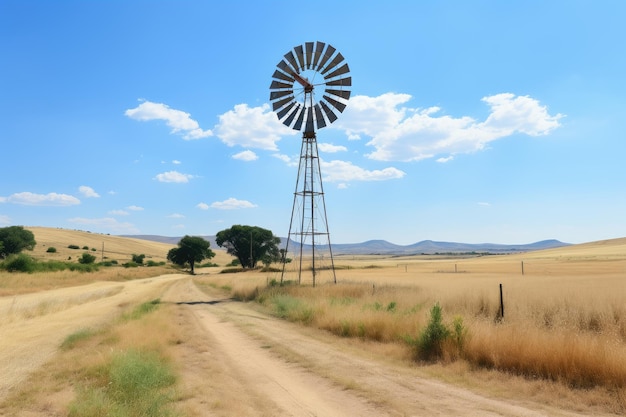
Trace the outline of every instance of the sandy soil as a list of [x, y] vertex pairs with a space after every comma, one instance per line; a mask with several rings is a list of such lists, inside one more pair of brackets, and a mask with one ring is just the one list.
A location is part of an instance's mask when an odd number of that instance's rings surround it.
[[578, 415], [522, 400], [514, 402], [490, 398], [450, 385], [421, 377], [415, 369], [366, 354], [347, 341], [267, 316], [255, 310], [255, 306], [205, 294], [185, 275], [169, 275], [156, 278], [124, 282], [110, 282], [0, 299], [0, 401], [35, 369], [52, 358], [63, 338], [79, 329], [101, 325], [111, 321], [126, 304], [160, 297], [163, 302], [171, 304], [175, 319], [185, 337], [176, 348], [176, 359], [181, 373], [182, 407], [190, 415], [207, 416], [245, 415], [250, 416], [573, 416]]

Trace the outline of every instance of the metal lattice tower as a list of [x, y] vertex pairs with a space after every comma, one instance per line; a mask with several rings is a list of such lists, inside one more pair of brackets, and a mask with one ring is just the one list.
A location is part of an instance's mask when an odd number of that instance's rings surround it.
[[[295, 272], [298, 283], [302, 283], [303, 273], [311, 271], [312, 285], [316, 285], [318, 273], [329, 270], [333, 283], [336, 279], [325, 202], [316, 135], [316, 131], [335, 121], [337, 117], [335, 111], [343, 112], [350, 95], [351, 78], [349, 74], [349, 68], [342, 55], [333, 47], [321, 42], [308, 42], [290, 50], [278, 64], [272, 78], [270, 98], [275, 112], [282, 123], [295, 130], [302, 131], [302, 144], [297, 178], [287, 242], [284, 256], [288, 257], [290, 246], [295, 258], [292, 264], [283, 263], [281, 283], [287, 272], [287, 264]], [[318, 90], [323, 90], [317, 96]]]

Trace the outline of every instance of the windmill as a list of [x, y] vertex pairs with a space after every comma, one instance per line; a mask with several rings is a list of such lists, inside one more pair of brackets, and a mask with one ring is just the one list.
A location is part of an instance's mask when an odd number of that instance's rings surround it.
[[[316, 283], [316, 276], [320, 270], [330, 270], [334, 283], [336, 280], [319, 159], [316, 135], [316, 131], [334, 122], [345, 108], [350, 96], [351, 79], [349, 67], [344, 58], [333, 46], [318, 41], [306, 43], [295, 47], [285, 54], [278, 64], [273, 74], [270, 89], [270, 100], [279, 120], [285, 125], [302, 133], [302, 141], [299, 165], [287, 242], [283, 257], [287, 256], [290, 244], [295, 244], [293, 266], [297, 274], [297, 281], [301, 284], [303, 272], [310, 270], [314, 287]], [[285, 275], [286, 264], [283, 258], [282, 282]], [[327, 260], [331, 265], [324, 265]]]

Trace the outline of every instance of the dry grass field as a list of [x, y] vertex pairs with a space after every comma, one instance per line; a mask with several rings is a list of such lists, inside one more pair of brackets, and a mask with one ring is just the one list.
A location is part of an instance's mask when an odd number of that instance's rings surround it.
[[[329, 276], [320, 274], [316, 288], [306, 285], [268, 286], [273, 280], [280, 280], [280, 273], [251, 272], [220, 275], [221, 268], [199, 268], [193, 282], [208, 293], [223, 293], [241, 299], [256, 299], [258, 307], [309, 329], [319, 329], [341, 341], [355, 341], [350, 344], [405, 364], [409, 368], [415, 365], [432, 377], [491, 396], [517, 401], [522, 397], [549, 404], [557, 409], [578, 410], [581, 414], [618, 415], [626, 413], [626, 238], [522, 254], [471, 257], [429, 256], [392, 257], [388, 256], [339, 256], [335, 258], [337, 284], [332, 284]], [[147, 259], [163, 261], [171, 245], [83, 232], [33, 227], [37, 246], [32, 254], [37, 258], [65, 260], [79, 256], [83, 251], [66, 248], [71, 244], [93, 248], [99, 257], [104, 243], [104, 256], [122, 263], [129, 261], [133, 253], [145, 254]], [[34, 293], [103, 281], [121, 282], [176, 271], [160, 268], [125, 268], [117, 266], [92, 273], [14, 274], [0, 272], [0, 298], [25, 293]], [[437, 304], [441, 307], [444, 325], [453, 330], [455, 323], [462, 323], [463, 344], [447, 343], [437, 360], [423, 362], [413, 351], [408, 339], [415, 338], [429, 323], [431, 308]], [[232, 258], [223, 251], [212, 248], [219, 254], [212, 261], [224, 267]], [[495, 415], [552, 415], [527, 413], [503, 412]], [[500, 309], [500, 284], [503, 290], [504, 318]], [[54, 255], [45, 251], [50, 245], [58, 249]]]

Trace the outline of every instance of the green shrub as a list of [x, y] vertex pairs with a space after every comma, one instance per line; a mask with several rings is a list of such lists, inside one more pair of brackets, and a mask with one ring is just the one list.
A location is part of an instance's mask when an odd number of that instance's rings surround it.
[[418, 337], [417, 344], [419, 357], [428, 360], [441, 357], [443, 352], [443, 343], [451, 334], [450, 330], [445, 325], [442, 320], [442, 314], [440, 305], [437, 302], [432, 308], [430, 312], [430, 319], [428, 324]]
[[135, 268], [139, 266], [140, 265], [135, 262], [132, 261], [122, 264], [123, 267], [128, 268]]
[[14, 255], [10, 255], [7, 259], [2, 262], [2, 268], [9, 272], [23, 272], [30, 273], [34, 272], [37, 268], [37, 263], [34, 259], [27, 255], [23, 254], [18, 254]]
[[89, 250], [89, 247], [87, 246], [83, 246], [82, 249], [85, 250]]
[[139, 265], [142, 265], [144, 261], [145, 255], [143, 254], [137, 255], [139, 254], [132, 254], [132, 262], [133, 262]]
[[83, 253], [81, 258], [78, 259], [78, 262], [82, 264], [92, 264], [95, 262], [96, 258], [96, 256], [90, 254], [85, 252], [86, 253]]
[[46, 251], [48, 253], [56, 253], [57, 251], [58, 250], [54, 247], [48, 247]]
[[71, 244], [67, 246], [69, 247], [67, 248], [72, 249], [80, 249], [78, 245]]

